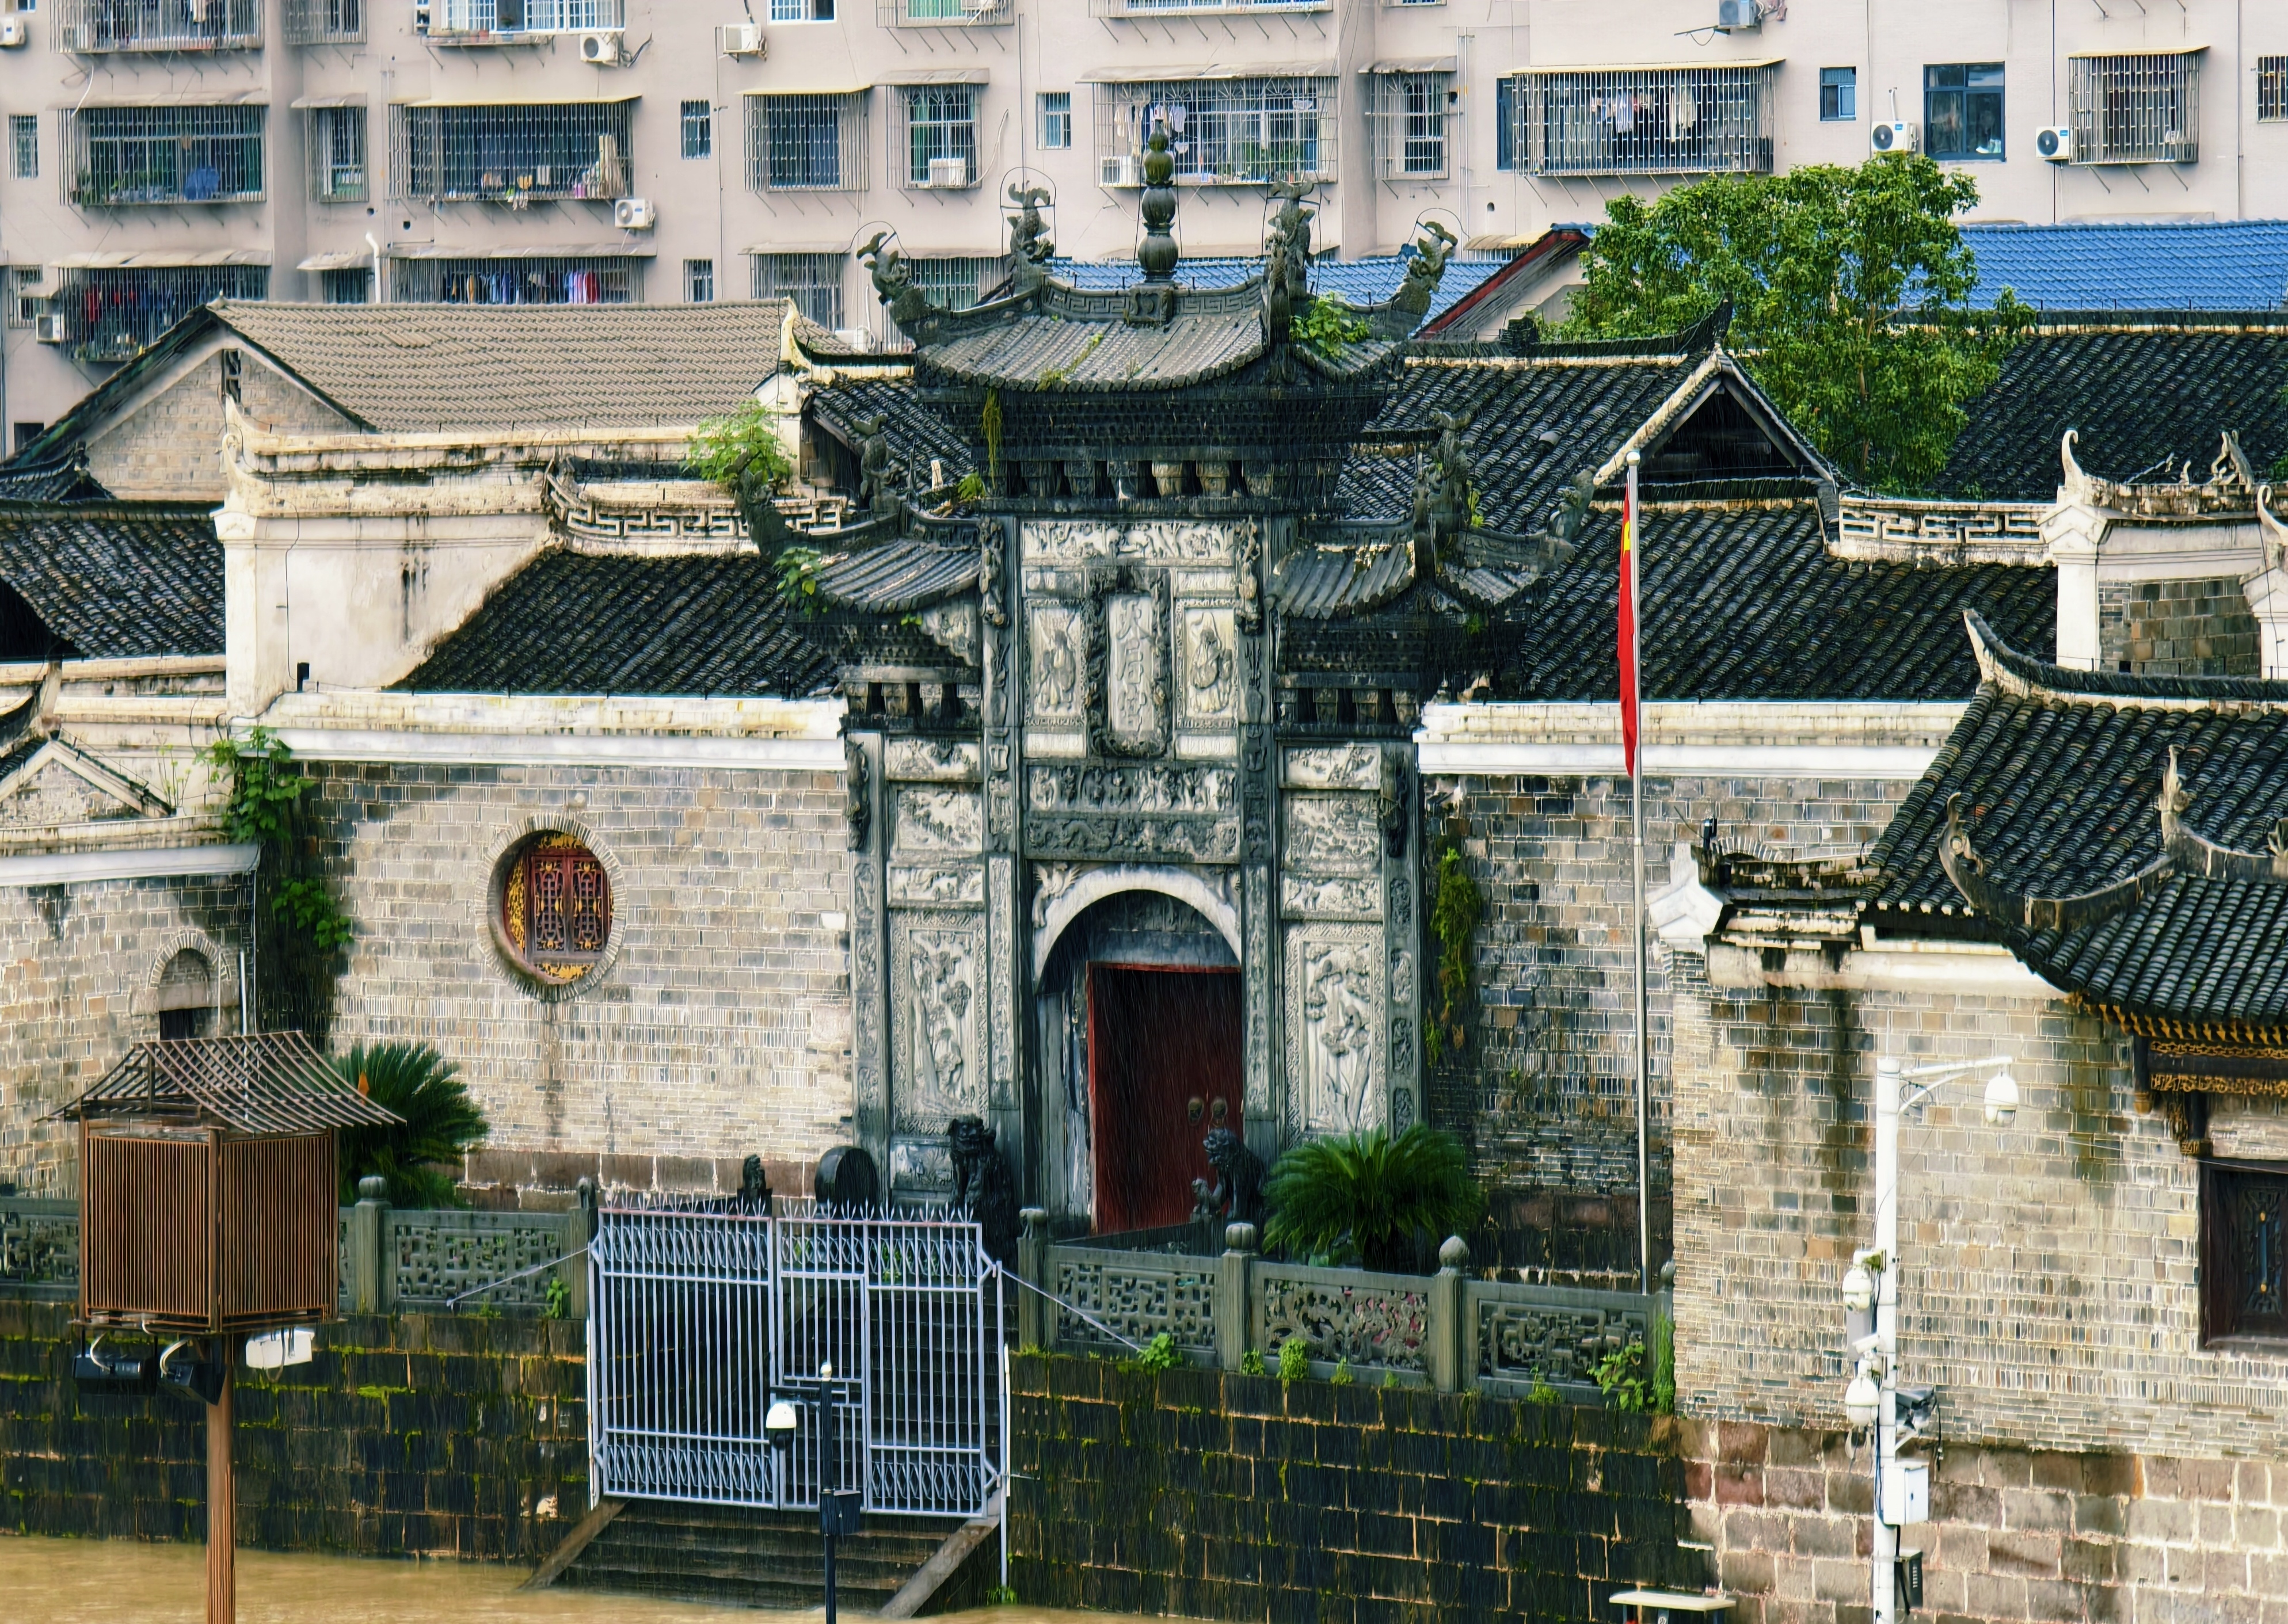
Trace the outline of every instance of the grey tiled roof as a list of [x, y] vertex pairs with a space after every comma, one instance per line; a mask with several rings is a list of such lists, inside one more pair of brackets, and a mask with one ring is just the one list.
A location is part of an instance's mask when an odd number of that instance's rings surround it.
[[220, 654], [225, 649], [223, 549], [214, 531], [211, 505], [105, 503], [42, 506], [0, 503], [0, 578], [22, 596], [47, 627], [79, 657], [94, 659]]
[[382, 432], [549, 426], [686, 424], [738, 410], [779, 367], [785, 301], [692, 304], [500, 306], [407, 305], [341, 305], [224, 301], [213, 306], [217, 318], [276, 360], [353, 419]]
[[0, 468], [0, 501], [43, 503], [71, 503], [107, 500], [109, 494], [88, 471], [81, 457], [76, 455], [31, 463], [12, 464]]
[[943, 544], [934, 540], [898, 540], [822, 559], [814, 578], [821, 595], [838, 606], [868, 614], [904, 614], [924, 607], [976, 585], [981, 566], [977, 545]]
[[807, 407], [815, 420], [854, 452], [863, 437], [857, 425], [862, 419], [880, 416], [889, 440], [892, 461], [913, 469], [918, 478], [926, 479], [932, 460], [941, 462], [948, 481], [957, 482], [974, 467], [971, 448], [940, 412], [923, 403], [908, 379], [838, 374], [832, 384], [812, 392]]

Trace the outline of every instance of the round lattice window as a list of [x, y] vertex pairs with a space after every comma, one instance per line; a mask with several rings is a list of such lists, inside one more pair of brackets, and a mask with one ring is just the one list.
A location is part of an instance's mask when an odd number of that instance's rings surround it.
[[545, 832], [526, 844], [510, 857], [501, 881], [499, 925], [505, 946], [521, 967], [541, 979], [560, 984], [572, 983], [591, 973], [603, 959], [611, 939], [612, 910], [609, 881], [604, 864], [574, 835]]

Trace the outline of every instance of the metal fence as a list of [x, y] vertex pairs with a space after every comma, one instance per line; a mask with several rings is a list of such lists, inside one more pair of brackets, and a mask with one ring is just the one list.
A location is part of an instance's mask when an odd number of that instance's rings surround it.
[[282, 32], [288, 44], [307, 45], [364, 44], [366, 35], [365, 0], [284, 0]]
[[749, 189], [759, 194], [785, 190], [858, 191], [866, 186], [866, 91], [775, 94], [751, 92], [746, 95], [746, 170]]
[[135, 107], [92, 106], [60, 111], [61, 154], [60, 181], [64, 202], [82, 208], [260, 202], [265, 196], [265, 140], [266, 107], [259, 104], [226, 103]]
[[1535, 72], [1502, 80], [1498, 87], [1498, 167], [1554, 175], [1770, 173], [1773, 168], [1774, 67], [1754, 64], [1702, 67], [1620, 67]]
[[624, 98], [608, 100], [521, 104], [406, 103], [392, 107], [391, 195], [400, 201], [481, 201], [520, 208], [547, 201], [610, 201], [627, 195], [634, 99]]
[[1156, 115], [1167, 118], [1178, 185], [1258, 185], [1291, 178], [1335, 180], [1338, 142], [1334, 81], [1325, 77], [1279, 77], [1107, 83], [1095, 86], [1095, 139], [1101, 186], [1141, 186], [1141, 156]]
[[361, 100], [303, 107], [306, 121], [305, 139], [310, 201], [330, 203], [366, 202], [370, 189], [368, 157], [368, 109]]
[[74, 268], [63, 271], [47, 301], [49, 333], [75, 360], [110, 363], [128, 361], [197, 306], [217, 298], [261, 299], [267, 297], [270, 270], [261, 265], [224, 265], [108, 268]]
[[843, 285], [844, 257], [838, 253], [751, 253], [751, 297], [756, 299], [783, 297], [790, 299], [804, 316], [830, 330], [844, 326]]
[[638, 257], [497, 257], [477, 258], [392, 258], [389, 297], [393, 303], [513, 305], [621, 304], [642, 300], [644, 261]]
[[878, 27], [957, 28], [1009, 25], [1014, 20], [1013, 0], [877, 0]]
[[2071, 58], [2069, 62], [2069, 108], [2076, 164], [2190, 163], [2198, 158], [2199, 53], [2187, 52]]
[[1388, 72], [1369, 76], [1366, 121], [1375, 175], [1385, 180], [1444, 178], [1449, 170], [1448, 115], [1452, 95], [1452, 74], [1444, 72]]
[[592, 1247], [590, 1405], [592, 1480], [602, 1495], [780, 1508], [815, 1507], [822, 1479], [818, 1416], [808, 1405], [789, 1461], [776, 1460], [763, 1429], [771, 1399], [829, 1364], [854, 1385], [836, 1406], [839, 1483], [860, 1489], [868, 1510], [964, 1517], [980, 1514], [1002, 1482], [1005, 1315], [1001, 1276], [983, 1250], [980, 1225], [960, 1218], [845, 1216], [799, 1201], [767, 1213], [663, 1204], [606, 1207]]
[[185, 51], [259, 49], [263, 41], [263, 6], [258, 0], [60, 0], [53, 20], [52, 39], [54, 50], [70, 54], [139, 51]]

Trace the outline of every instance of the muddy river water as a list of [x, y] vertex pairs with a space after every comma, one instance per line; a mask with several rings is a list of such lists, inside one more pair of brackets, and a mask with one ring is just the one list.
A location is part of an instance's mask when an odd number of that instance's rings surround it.
[[[488, 1564], [378, 1560], [241, 1550], [237, 1557], [238, 1616], [242, 1624], [738, 1624], [821, 1620], [822, 1612], [782, 1613], [716, 1608], [563, 1589], [517, 1594], [528, 1570]], [[0, 1536], [0, 1620], [7, 1624], [199, 1624], [203, 1617], [203, 1551], [199, 1546]], [[946, 1616], [970, 1624], [1105, 1624], [1114, 1617], [1011, 1605]]]

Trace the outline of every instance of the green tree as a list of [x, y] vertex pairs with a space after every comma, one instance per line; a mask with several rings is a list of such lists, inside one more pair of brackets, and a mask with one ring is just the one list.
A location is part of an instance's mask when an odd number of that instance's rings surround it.
[[388, 1199], [394, 1207], [429, 1208], [459, 1205], [450, 1165], [486, 1140], [489, 1121], [457, 1074], [457, 1068], [428, 1045], [399, 1042], [355, 1047], [334, 1062], [342, 1077], [403, 1120], [393, 1126], [352, 1128], [337, 1130], [343, 1200], [354, 1201], [360, 1179], [377, 1175], [388, 1180]]
[[220, 736], [202, 753], [211, 775], [226, 794], [218, 819], [226, 839], [259, 847], [258, 886], [268, 906], [255, 920], [260, 1025], [266, 1029], [301, 1029], [322, 1043], [330, 1019], [334, 986], [342, 966], [342, 948], [354, 935], [318, 860], [318, 827], [304, 800], [314, 784], [294, 762], [287, 745], [258, 725], [243, 736]]
[[1394, 1138], [1378, 1129], [1303, 1141], [1284, 1153], [1273, 1168], [1265, 1190], [1271, 1209], [1265, 1240], [1304, 1257], [1340, 1257], [1355, 1253], [1370, 1269], [1397, 1271], [1409, 1265], [1418, 1233], [1435, 1240], [1473, 1224], [1481, 1208], [1481, 1193], [1468, 1175], [1465, 1148], [1452, 1134], [1418, 1123]]
[[1855, 168], [1811, 165], [1777, 175], [1715, 177], [1647, 202], [1629, 194], [1615, 200], [1584, 256], [1587, 280], [1574, 298], [1566, 336], [1593, 340], [1670, 334], [1732, 302], [1729, 342], [1760, 386], [1847, 476], [1869, 487], [1903, 492], [1922, 489], [1938, 474], [1966, 419], [1964, 404], [1995, 382], [2004, 353], [2030, 323], [2033, 313], [2006, 289], [1990, 312], [1970, 309], [1977, 269], [1953, 218], [1977, 202], [1975, 181], [1919, 155], [1882, 154]]
[[735, 413], [701, 424], [687, 452], [687, 465], [697, 477], [719, 485], [736, 499], [753, 541], [766, 556], [775, 555], [788, 532], [772, 499], [794, 471], [778, 437], [775, 419], [759, 400], [753, 400]]

